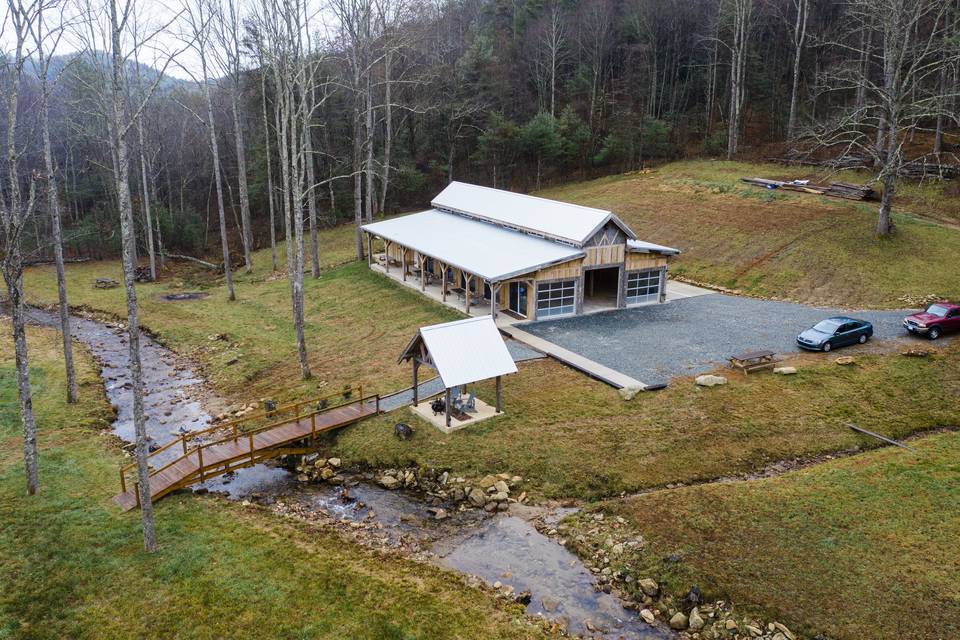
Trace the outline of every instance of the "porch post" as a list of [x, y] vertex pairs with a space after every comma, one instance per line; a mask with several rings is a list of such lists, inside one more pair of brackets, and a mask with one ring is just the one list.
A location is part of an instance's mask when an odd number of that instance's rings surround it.
[[465, 311], [467, 315], [469, 315], [470, 307], [470, 298], [471, 294], [470, 287], [473, 276], [464, 274], [465, 286]]
[[440, 263], [442, 271], [441, 283], [442, 295], [442, 300], [445, 304], [447, 295], [447, 270], [448, 268], [446, 264]]
[[413, 389], [412, 387], [413, 395], [413, 405], [415, 408], [418, 404], [418, 375], [419, 361], [415, 356], [413, 359], [413, 376]]
[[450, 388], [445, 388], [445, 425], [449, 428], [451, 424], [451, 392]]
[[501, 384], [502, 376], [497, 375], [496, 380], [496, 412], [499, 413], [501, 412]]

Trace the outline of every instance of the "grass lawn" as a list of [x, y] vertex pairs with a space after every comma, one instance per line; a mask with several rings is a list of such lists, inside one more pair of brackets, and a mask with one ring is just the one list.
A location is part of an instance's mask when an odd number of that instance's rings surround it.
[[[679, 379], [663, 391], [639, 394], [632, 402], [624, 403], [613, 389], [548, 359], [520, 365], [520, 372], [503, 380], [504, 415], [446, 436], [404, 408], [344, 430], [336, 437], [335, 452], [348, 459], [389, 466], [416, 463], [473, 475], [495, 472], [518, 473], [549, 496], [608, 496], [676, 482], [687, 482], [754, 470], [772, 461], [874, 444], [843, 426], [851, 421], [863, 427], [896, 438], [923, 429], [960, 423], [960, 342], [953, 341], [935, 358], [908, 358], [897, 355], [858, 355], [856, 366], [842, 367], [816, 355], [798, 357], [798, 375], [731, 375], [729, 385], [707, 389], [696, 387], [690, 379]], [[403, 442], [392, 436], [392, 425], [398, 421], [411, 422], [417, 431], [412, 439]], [[478, 395], [487, 402], [493, 401], [493, 383], [478, 386]]]
[[452, 638], [536, 638], [537, 632], [522, 616], [522, 607], [502, 607], [455, 575], [356, 546], [333, 532], [284, 521], [271, 514], [192, 496], [172, 496], [158, 504], [156, 512], [160, 550], [154, 555], [143, 554], [137, 514], [121, 514], [111, 503], [120, 455], [111, 438], [97, 437], [112, 416], [92, 361], [83, 349], [77, 352], [82, 403], [70, 407], [63, 400], [64, 383], [56, 333], [48, 330], [31, 330], [29, 337], [41, 453], [41, 494], [26, 497], [10, 338], [0, 338], [0, 585], [0, 638]]
[[[922, 640], [960, 637], [960, 556], [956, 545], [960, 532], [960, 433], [945, 433], [911, 442], [917, 453], [890, 447], [767, 479], [731, 484], [715, 484], [661, 491], [603, 504], [604, 512], [627, 519], [629, 526], [648, 541], [649, 547], [634, 559], [644, 574], [661, 578], [678, 594], [696, 583], [712, 597], [732, 599], [736, 604], [751, 603], [774, 619], [786, 621], [794, 630], [803, 627], [839, 640]], [[679, 554], [683, 561], [663, 567], [660, 559], [671, 554]]]
[[[719, 161], [672, 162], [649, 174], [630, 174], [577, 183], [543, 191], [543, 196], [614, 210], [643, 239], [680, 248], [685, 252], [672, 264], [671, 271], [695, 280], [737, 289], [753, 294], [780, 297], [824, 305], [901, 308], [908, 305], [900, 298], [933, 295], [960, 299], [960, 279], [952, 266], [960, 252], [960, 231], [896, 213], [897, 234], [886, 240], [872, 235], [878, 203], [848, 201], [811, 195], [765, 190], [739, 182], [740, 177], [810, 177], [809, 169]], [[923, 185], [905, 184], [896, 211], [922, 211], [953, 222], [960, 221], [960, 198], [948, 192], [952, 185], [927, 182]], [[840, 175], [844, 179], [863, 182], [865, 175]]]
[[[415, 292], [391, 284], [385, 277], [371, 272], [365, 264], [356, 263], [324, 271], [319, 279], [305, 278], [305, 330], [313, 380], [306, 382], [300, 380], [287, 279], [269, 279], [269, 251], [257, 255], [258, 270], [249, 275], [238, 274], [236, 285], [237, 301], [227, 302], [224, 286], [201, 279], [192, 282], [176, 276], [137, 286], [142, 325], [160, 336], [163, 343], [199, 362], [207, 379], [225, 396], [245, 401], [268, 397], [282, 399], [316, 395], [317, 391], [362, 382], [383, 393], [408, 385], [408, 372], [395, 366], [395, 358], [420, 326], [462, 317], [455, 311], [427, 300]], [[122, 278], [118, 261], [73, 264], [67, 268], [70, 303], [126, 317], [124, 288], [102, 290], [92, 287], [96, 277]], [[55, 304], [57, 295], [55, 270], [51, 267], [29, 269], [25, 286], [30, 303]], [[177, 291], [206, 291], [210, 296], [199, 300], [169, 302], [160, 296]], [[210, 340], [210, 335], [227, 334], [228, 341]]]

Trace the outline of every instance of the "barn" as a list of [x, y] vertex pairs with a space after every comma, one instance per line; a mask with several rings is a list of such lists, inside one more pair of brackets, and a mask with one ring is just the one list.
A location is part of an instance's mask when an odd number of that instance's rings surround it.
[[613, 212], [454, 181], [432, 200], [430, 210], [364, 225], [371, 266], [404, 279], [418, 279], [421, 289], [438, 288], [443, 300], [455, 294], [469, 314], [471, 307], [489, 307], [492, 316], [503, 313], [519, 319], [536, 320], [663, 302], [665, 298], [668, 263], [679, 250], [640, 240]]

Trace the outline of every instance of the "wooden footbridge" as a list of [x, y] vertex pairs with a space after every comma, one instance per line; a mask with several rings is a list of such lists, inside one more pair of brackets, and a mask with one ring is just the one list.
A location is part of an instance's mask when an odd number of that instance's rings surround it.
[[[380, 395], [364, 396], [360, 385], [356, 390], [347, 387], [340, 393], [290, 404], [228, 422], [221, 423], [204, 430], [186, 433], [149, 454], [148, 462], [151, 466], [149, 478], [151, 500], [155, 501], [174, 491], [222, 474], [281, 456], [308, 453], [315, 449], [317, 435], [355, 423], [380, 412]], [[135, 463], [120, 467], [121, 492], [113, 500], [126, 512], [140, 505]]]

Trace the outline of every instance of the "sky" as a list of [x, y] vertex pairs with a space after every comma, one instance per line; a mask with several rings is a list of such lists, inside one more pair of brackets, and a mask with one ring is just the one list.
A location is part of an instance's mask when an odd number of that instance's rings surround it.
[[[200, 58], [198, 52], [176, 34], [185, 27], [178, 22], [178, 15], [182, 10], [184, 0], [132, 0], [135, 8], [135, 20], [130, 20], [141, 32], [153, 34], [148, 43], [142, 48], [139, 58], [141, 63], [160, 69], [169, 57], [175, 53], [174, 62], [168, 65], [166, 73], [171, 76], [187, 80], [201, 78]], [[56, 55], [69, 55], [85, 49], [85, 43], [92, 38], [89, 26], [85, 28], [79, 18], [82, 13], [80, 6], [89, 2], [99, 14], [98, 24], [107, 25], [107, 0], [62, 0], [59, 8], [47, 12], [44, 21], [46, 30], [51, 30], [62, 21], [69, 25], [56, 48]], [[5, 52], [11, 52], [15, 45], [15, 37], [6, 6], [3, 6], [3, 29], [0, 33], [0, 44]], [[107, 48], [103, 40], [104, 29], [95, 29], [97, 41], [95, 47], [101, 51]], [[215, 76], [220, 75], [219, 69], [210, 69], [210, 75]], [[133, 40], [128, 35], [125, 50]]]

